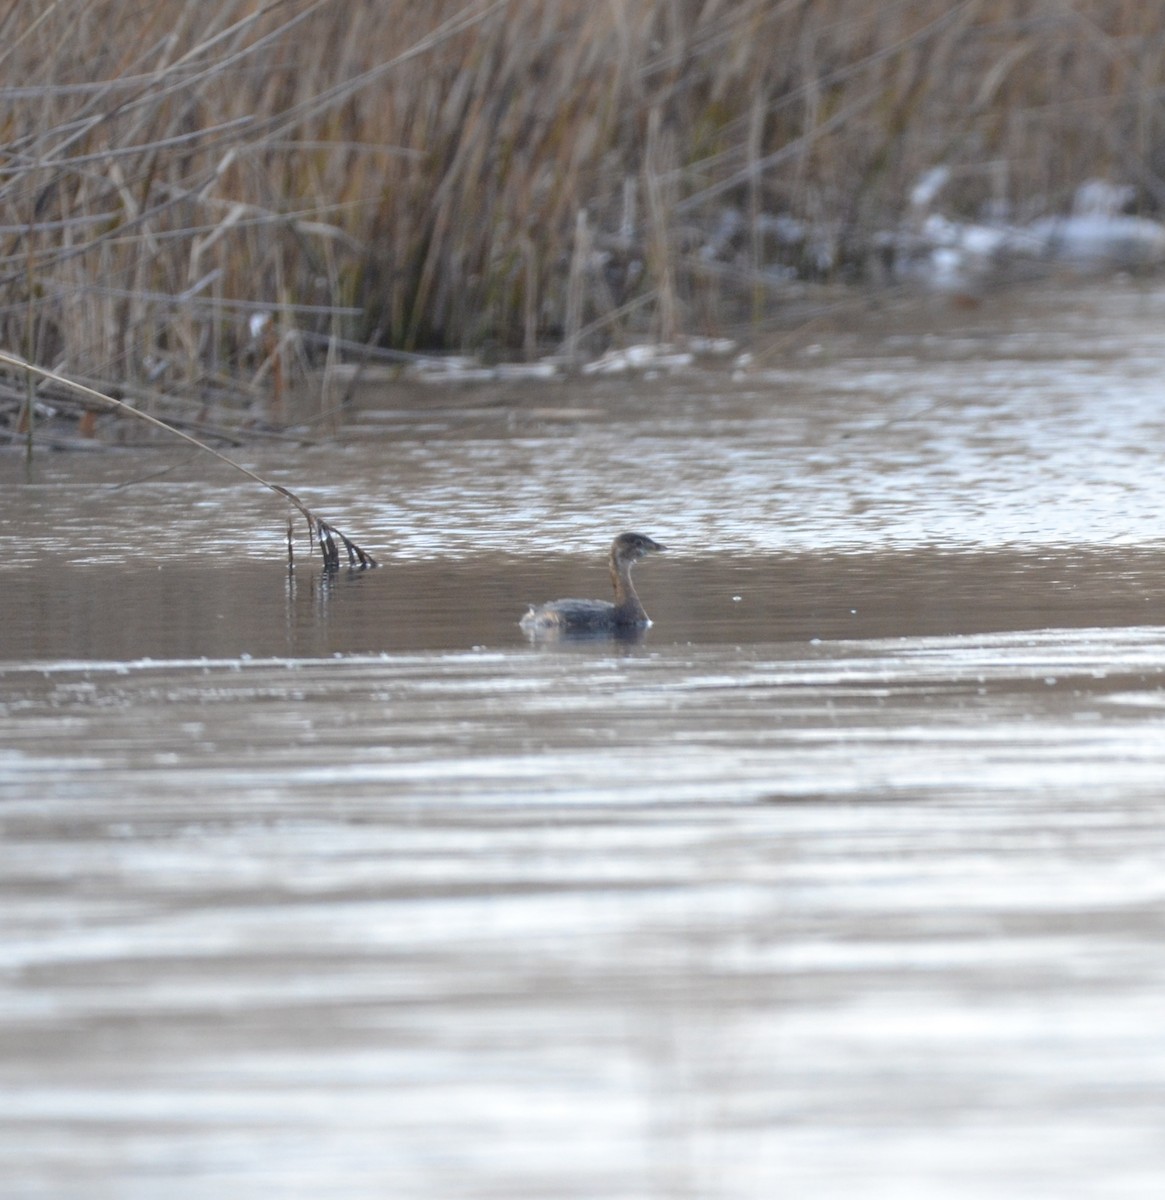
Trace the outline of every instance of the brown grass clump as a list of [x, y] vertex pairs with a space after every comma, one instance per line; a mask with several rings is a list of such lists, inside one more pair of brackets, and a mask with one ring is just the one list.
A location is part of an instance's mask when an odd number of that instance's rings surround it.
[[4, 104], [0, 118], [0, 342], [33, 362], [149, 395], [275, 392], [298, 367], [367, 341], [391, 348], [483, 348], [531, 355], [552, 344], [587, 352], [628, 328], [670, 336], [772, 302], [790, 275], [856, 277], [867, 268], [874, 234], [906, 219], [911, 185], [931, 166], [948, 166], [954, 181], [942, 199], [961, 215], [993, 204], [1021, 216], [1062, 209], [1078, 183], [1097, 175], [1135, 184], [1142, 209], [1157, 209], [1162, 197], [1165, 7], [1126, 0], [705, 0], [248, 0], [15, 0], [0, 17]]

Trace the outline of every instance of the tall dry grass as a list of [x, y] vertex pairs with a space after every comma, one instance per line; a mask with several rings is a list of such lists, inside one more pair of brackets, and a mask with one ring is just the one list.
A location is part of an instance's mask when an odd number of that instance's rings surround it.
[[905, 219], [911, 186], [928, 167], [947, 165], [955, 180], [943, 200], [965, 215], [991, 204], [1022, 216], [1062, 208], [1079, 182], [1100, 174], [1133, 183], [1149, 211], [1165, 198], [1165, 7], [1132, 0], [518, 0], [200, 0], [11, 0], [0, 17], [0, 344], [46, 367], [147, 393], [270, 386], [280, 373], [363, 342], [389, 348], [497, 346], [511, 354], [566, 344], [581, 354], [631, 328], [669, 335], [779, 301], [786, 274], [861, 274], [875, 233]]

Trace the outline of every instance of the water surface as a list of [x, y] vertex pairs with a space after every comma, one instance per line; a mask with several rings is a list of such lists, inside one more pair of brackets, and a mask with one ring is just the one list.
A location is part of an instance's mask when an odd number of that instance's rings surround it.
[[[0, 459], [3, 619], [0, 638], [0, 1178], [11, 1197], [407, 1196], [412, 1197], [1156, 1197], [1165, 1179], [1165, 953], [1162, 949], [1165, 745], [1165, 565], [1158, 472], [1164, 291], [1121, 283], [908, 326], [887, 321], [675, 379], [443, 391], [417, 386], [370, 391], [332, 443], [245, 447], [247, 464], [290, 485], [385, 562], [379, 571], [324, 577], [304, 546], [288, 572], [280, 504], [223, 469], [159, 448], [38, 457], [29, 478], [16, 455]], [[527, 601], [605, 591], [604, 543], [621, 527], [642, 528], [673, 548], [636, 569], [654, 625], [640, 642], [529, 645], [515, 625]]]

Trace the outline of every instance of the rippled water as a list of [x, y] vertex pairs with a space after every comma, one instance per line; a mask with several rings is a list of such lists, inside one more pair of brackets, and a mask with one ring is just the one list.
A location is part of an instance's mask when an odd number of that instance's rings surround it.
[[[182, 453], [122, 450], [1, 462], [0, 785], [0, 1194], [17, 1197], [405, 1196], [412, 1197], [1156, 1197], [1165, 1181], [1165, 957], [1161, 935], [1165, 838], [1165, 551], [1159, 522], [1163, 290], [1117, 283], [1063, 301], [1042, 293], [918, 329], [818, 332], [818, 344], [670, 380], [370, 392], [334, 442], [305, 449], [246, 447], [247, 464], [292, 486], [385, 561], [383, 570], [325, 579], [303, 549], [294, 573], [283, 566], [283, 510], [260, 491]], [[527, 601], [605, 591], [604, 541], [619, 528], [640, 526], [673, 548], [636, 569], [654, 626], [640, 643], [530, 646], [515, 625]]]

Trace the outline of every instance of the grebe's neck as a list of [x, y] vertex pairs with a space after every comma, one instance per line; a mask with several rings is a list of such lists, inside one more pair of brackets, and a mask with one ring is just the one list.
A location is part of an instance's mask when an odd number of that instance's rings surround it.
[[614, 591], [614, 604], [621, 620], [646, 620], [646, 614], [634, 588], [631, 578], [631, 570], [634, 560], [620, 558], [613, 547], [609, 560], [609, 568]]

